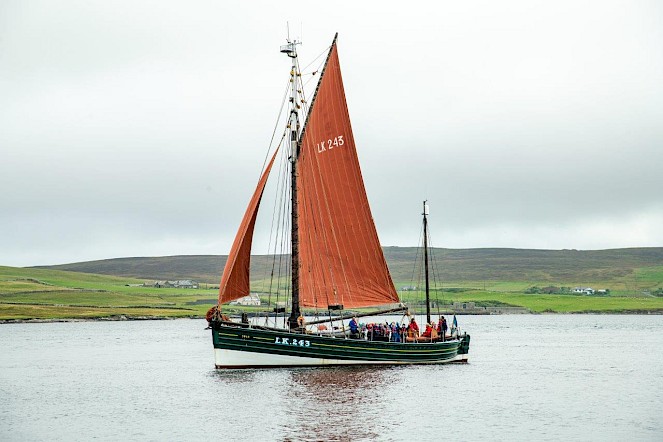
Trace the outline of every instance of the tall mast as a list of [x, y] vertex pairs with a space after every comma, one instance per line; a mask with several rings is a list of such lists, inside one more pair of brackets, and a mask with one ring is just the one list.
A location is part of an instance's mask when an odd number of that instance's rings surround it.
[[424, 260], [425, 282], [426, 311], [427, 323], [431, 323], [430, 304], [429, 274], [428, 257], [428, 242], [427, 221], [427, 217], [429, 213], [429, 207], [426, 199], [423, 202], [423, 209], [424, 249]]
[[291, 59], [292, 65], [290, 75], [291, 91], [290, 102], [291, 108], [288, 127], [290, 131], [289, 143], [290, 147], [291, 175], [291, 243], [292, 277], [291, 285], [292, 295], [292, 303], [290, 316], [288, 320], [290, 330], [299, 326], [297, 320], [301, 313], [299, 301], [299, 253], [297, 179], [297, 163], [300, 151], [300, 133], [298, 87], [298, 78], [299, 78], [296, 46], [302, 43], [296, 40], [292, 41], [288, 40], [288, 44], [280, 47], [280, 52], [288, 55]]

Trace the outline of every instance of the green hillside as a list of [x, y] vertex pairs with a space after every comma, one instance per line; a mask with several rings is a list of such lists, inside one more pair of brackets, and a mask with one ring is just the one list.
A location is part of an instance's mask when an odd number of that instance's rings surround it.
[[[589, 251], [567, 250], [489, 249], [448, 249], [436, 248], [432, 253], [435, 259], [436, 280], [446, 285], [455, 284], [461, 286], [492, 287], [498, 290], [516, 290], [528, 285], [584, 285], [609, 286], [613, 289], [635, 291], [651, 289], [663, 284], [663, 276], [656, 269], [663, 266], [663, 248], [635, 248]], [[227, 257], [222, 255], [202, 255], [198, 256], [177, 256], [142, 258], [121, 258], [42, 267], [52, 269], [121, 276], [151, 280], [174, 279], [193, 279], [213, 284], [218, 282]], [[414, 270], [417, 248], [385, 247], [384, 252], [392, 277], [398, 286], [418, 280]], [[252, 257], [251, 281], [258, 285], [270, 272], [273, 256], [257, 255]]]
[[[661, 248], [633, 248], [589, 251], [569, 250], [544, 250], [495, 248], [479, 249], [434, 249], [437, 267], [442, 280], [453, 281], [471, 280], [502, 281], [518, 280], [557, 281], [591, 281], [620, 279], [633, 274], [636, 268], [656, 266], [663, 266], [663, 247]], [[416, 248], [385, 247], [384, 253], [395, 280], [407, 280], [412, 272], [412, 263], [416, 252]]]
[[[557, 312], [561, 313], [590, 312], [618, 313], [625, 312], [663, 313], [663, 291], [663, 248], [635, 248], [596, 251], [496, 249], [435, 249], [433, 271], [436, 276], [432, 294], [434, 302], [447, 306], [456, 301], [474, 301], [480, 306], [512, 306], [523, 307], [533, 312]], [[201, 317], [216, 301], [218, 289], [183, 289], [144, 287], [138, 284], [150, 280], [194, 279], [217, 286], [226, 256], [177, 256], [150, 258], [122, 258], [37, 268], [0, 267], [0, 320], [76, 318], [87, 319], [114, 317], [142, 318], [167, 317]], [[421, 309], [421, 284], [414, 264], [418, 251], [414, 248], [386, 247], [384, 251], [396, 288], [417, 285], [417, 290], [400, 291], [401, 298], [414, 308]], [[252, 259], [252, 289], [265, 294], [270, 286], [267, 278], [274, 257], [255, 255]], [[572, 287], [578, 285], [610, 290], [609, 296], [579, 296], [568, 293], [548, 294], [532, 292], [531, 287]], [[265, 309], [234, 306], [225, 309], [246, 310]]]
[[[49, 266], [38, 266], [34, 268], [71, 271], [76, 272], [121, 276], [151, 280], [162, 280], [193, 279], [204, 282], [218, 284], [223, 267], [227, 259], [226, 255], [187, 255], [183, 256], [149, 257], [119, 258]], [[253, 257], [254, 265], [264, 266], [265, 257]]]

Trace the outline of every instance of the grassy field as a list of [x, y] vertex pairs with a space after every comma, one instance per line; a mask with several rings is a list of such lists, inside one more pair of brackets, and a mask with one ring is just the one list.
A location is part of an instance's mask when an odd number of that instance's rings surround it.
[[[124, 316], [130, 318], [159, 317], [201, 317], [216, 302], [217, 289], [173, 289], [129, 286], [141, 283], [141, 279], [46, 269], [0, 267], [0, 320], [53, 319], [92, 319]], [[549, 312], [568, 313], [591, 312], [617, 313], [624, 312], [663, 312], [663, 297], [648, 296], [645, 288], [663, 286], [663, 266], [635, 268], [625, 277], [614, 276], [608, 281], [563, 281], [554, 283], [559, 286], [591, 285], [597, 288], [610, 287], [612, 296], [605, 297], [523, 294], [527, 288], [536, 285], [542, 287], [551, 284], [550, 280], [534, 280], [524, 281], [510, 280], [500, 281], [496, 280], [450, 281], [438, 285], [431, 298], [444, 304], [460, 301], [474, 301], [482, 305], [506, 305], [522, 307], [534, 312]], [[404, 291], [400, 293], [403, 300], [414, 305], [422, 300], [423, 296], [420, 292]], [[252, 282], [254, 290], [262, 292], [269, 286], [267, 281], [257, 280]], [[259, 311], [260, 307], [226, 307], [230, 311]], [[408, 282], [396, 281], [396, 288], [412, 284]]]
[[215, 301], [217, 294], [215, 290], [158, 289], [149, 287], [131, 287], [126, 284], [136, 284], [143, 281], [128, 278], [49, 270], [0, 267], [0, 320], [17, 319], [47, 319], [70, 318], [89, 319], [122, 315], [129, 317], [178, 317], [201, 316]]
[[[508, 292], [490, 292], [469, 290], [461, 293], [437, 293], [432, 295], [432, 299], [438, 301], [442, 304], [458, 301], [473, 301], [490, 305], [499, 304], [525, 308], [535, 313], [581, 313], [585, 312], [602, 313], [648, 312], [663, 313], [663, 298], [657, 297], [638, 297], [614, 296], [600, 297], [592, 296], [528, 294]], [[416, 301], [421, 299], [421, 294], [413, 293], [401, 297], [406, 301]]]

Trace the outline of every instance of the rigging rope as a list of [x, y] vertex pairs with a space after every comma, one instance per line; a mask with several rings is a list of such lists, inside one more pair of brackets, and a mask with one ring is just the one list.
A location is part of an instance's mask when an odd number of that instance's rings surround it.
[[[299, 71], [301, 72], [305, 70], [309, 67], [317, 60], [322, 56], [328, 53], [331, 47], [332, 46], [328, 46], [317, 56], [307, 65], [301, 70]], [[316, 72], [320, 70], [321, 69], [317, 69]], [[321, 61], [324, 62], [324, 61], [325, 60]]]
[[[276, 245], [278, 241], [278, 229], [274, 240], [274, 251], [272, 261], [272, 265], [270, 277], [268, 300], [268, 310], [271, 305], [271, 299], [273, 284], [274, 271], [276, 260]], [[269, 239], [267, 244], [268, 246], [267, 254], [269, 257], [272, 242], [272, 238], [274, 234], [274, 228], [275, 222], [279, 219], [280, 215], [277, 216], [277, 206], [280, 211], [281, 204], [275, 204], [273, 209]], [[283, 158], [286, 156], [282, 154], [282, 161], [281, 161], [277, 178], [276, 193], [277, 196], [283, 193], [278, 190], [282, 185], [284, 171]], [[265, 266], [263, 277], [263, 284], [266, 279], [268, 266]], [[284, 133], [279, 144], [280, 147], [287, 133], [285, 130]], [[277, 293], [277, 307], [278, 305], [278, 291]], [[268, 313], [266, 316], [266, 325], [267, 323]]]
[[431, 233], [429, 230], [429, 241], [431, 253], [431, 263], [433, 278], [435, 284], [436, 296], [436, 302], [438, 302], [438, 315], [439, 313], [439, 297], [438, 297], [440, 289], [438, 286], [438, 281], [442, 281], [441, 273], [440, 272], [436, 254], [435, 253], [435, 249], [433, 245], [432, 236], [431, 238]]
[[[275, 253], [278, 245], [280, 245], [278, 275], [276, 283], [278, 296], [284, 288], [282, 285], [282, 278], [288, 278], [290, 274], [289, 269], [290, 260], [284, 258], [289, 251], [290, 244], [288, 235], [290, 224], [289, 209], [290, 193], [290, 186], [287, 185], [290, 180], [289, 174], [284, 172], [282, 181], [283, 185], [282, 188], [279, 215], [279, 219], [280, 231], [277, 236], [277, 241], [275, 241]], [[286, 281], [285, 291], [286, 305], [289, 303], [289, 293], [288, 288], [289, 286]], [[284, 168], [287, 172], [289, 164], [288, 158], [284, 154]], [[284, 309], [284, 325], [287, 314], [287, 309]], [[279, 317], [277, 313], [275, 320]], [[278, 300], [277, 302], [277, 311], [278, 309]]]
[[[423, 225], [422, 223], [419, 237], [418, 244], [413, 265], [413, 269], [412, 276], [410, 282], [410, 289], [416, 288], [417, 297], [421, 298], [421, 285], [423, 278], [422, 276], [423, 272], [423, 247], [418, 246], [423, 244]], [[415, 272], [417, 274], [417, 278], [415, 282]], [[412, 308], [414, 309], [416, 314], [416, 309]]]
[[290, 83], [289, 80], [286, 84], [286, 87], [284, 93], [275, 125], [265, 157], [263, 163], [261, 170], [261, 174], [264, 169], [269, 157], [272, 147], [275, 135], [280, 122], [284, 107], [285, 107], [286, 98], [290, 89]]

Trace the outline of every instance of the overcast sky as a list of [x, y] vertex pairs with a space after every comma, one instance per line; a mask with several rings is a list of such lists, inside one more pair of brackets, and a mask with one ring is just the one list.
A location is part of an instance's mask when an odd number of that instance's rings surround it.
[[[638, 246], [663, 246], [663, 5], [655, 1], [567, 1], [300, 2], [291, 7], [282, 2], [178, 1], [0, 1], [0, 265], [27, 266], [119, 257], [227, 253], [258, 176], [272, 133], [289, 71], [289, 59], [278, 52], [290, 21], [292, 35], [304, 38], [299, 54], [303, 66], [320, 54], [339, 31], [339, 50], [350, 114], [368, 194], [382, 245], [413, 246], [419, 240], [421, 200], [430, 200], [433, 246], [459, 248], [490, 247], [599, 249]], [[257, 232], [253, 253], [266, 253], [265, 233]]]

